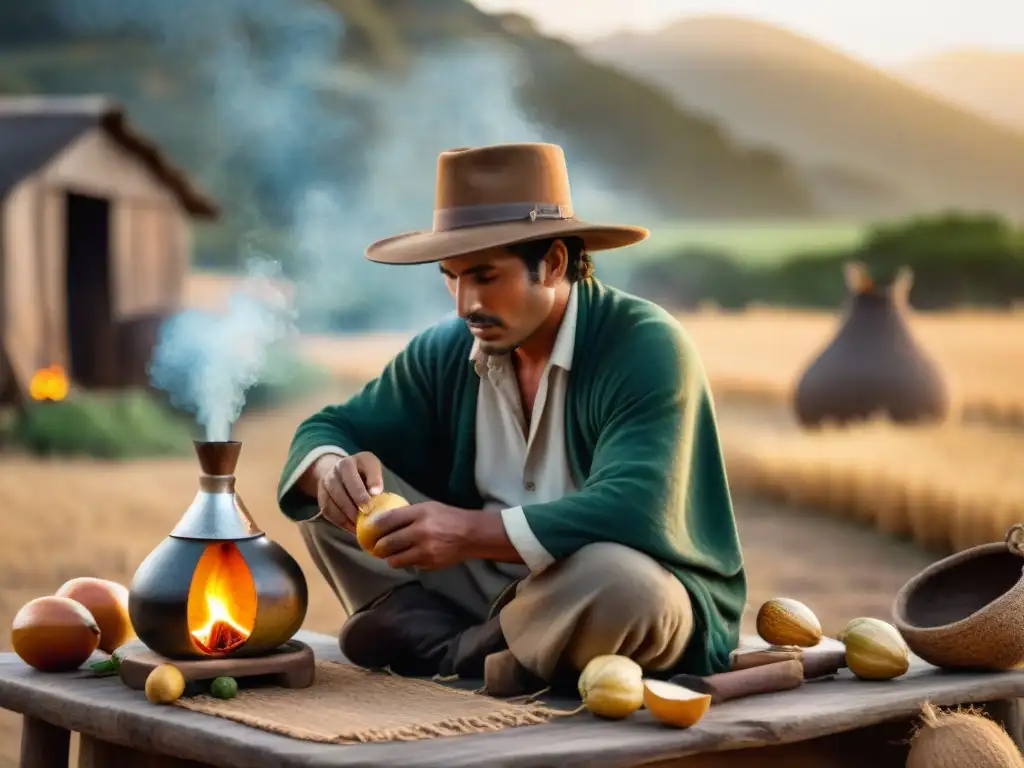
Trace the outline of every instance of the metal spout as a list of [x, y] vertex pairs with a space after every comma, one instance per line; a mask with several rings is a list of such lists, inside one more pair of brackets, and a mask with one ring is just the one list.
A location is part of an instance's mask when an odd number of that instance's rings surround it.
[[193, 441], [202, 473], [199, 478], [199, 489], [191, 504], [169, 535], [176, 538], [199, 540], [239, 540], [257, 537], [265, 534], [254, 521], [236, 491], [234, 474], [242, 444], [237, 441]]
[[193, 442], [202, 472], [207, 475], [222, 476], [233, 475], [237, 466], [241, 449], [241, 441], [197, 441]]

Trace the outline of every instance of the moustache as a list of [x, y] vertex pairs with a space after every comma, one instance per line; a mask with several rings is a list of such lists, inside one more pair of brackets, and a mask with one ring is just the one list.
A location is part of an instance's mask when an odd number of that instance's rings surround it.
[[472, 313], [465, 318], [467, 325], [479, 328], [502, 328], [505, 326], [499, 318], [478, 313]]

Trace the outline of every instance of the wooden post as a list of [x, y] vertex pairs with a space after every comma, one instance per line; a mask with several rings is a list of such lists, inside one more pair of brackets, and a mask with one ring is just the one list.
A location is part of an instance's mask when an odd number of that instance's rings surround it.
[[23, 719], [19, 768], [67, 768], [69, 759], [70, 731], [35, 718], [24, 715]]

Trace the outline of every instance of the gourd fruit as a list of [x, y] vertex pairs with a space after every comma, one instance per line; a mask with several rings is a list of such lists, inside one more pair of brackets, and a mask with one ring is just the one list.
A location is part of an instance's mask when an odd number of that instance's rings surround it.
[[901, 676], [909, 670], [910, 654], [908, 646], [895, 627], [879, 619], [863, 618], [853, 622], [844, 633], [843, 640], [846, 650], [846, 663], [851, 672], [859, 678], [867, 680], [887, 680]]
[[787, 646], [810, 647], [817, 645], [822, 638], [822, 630], [819, 620], [810, 608], [796, 600], [781, 597], [768, 600], [760, 607], [756, 619], [756, 628], [760, 637], [773, 646]]
[[87, 608], [93, 616], [100, 629], [99, 650], [109, 654], [130, 640], [135, 636], [128, 610], [129, 591], [125, 586], [113, 581], [91, 577], [78, 577], [65, 582], [54, 595], [75, 600]]
[[379, 537], [375, 528], [373, 518], [379, 513], [408, 505], [408, 501], [398, 494], [385, 491], [375, 496], [371, 496], [369, 501], [359, 507], [356, 528], [356, 537], [359, 544], [364, 550], [372, 554], [376, 543]]
[[587, 709], [597, 716], [609, 719], [621, 719], [629, 716], [640, 708], [644, 701], [643, 669], [635, 662], [627, 657], [618, 655], [602, 655], [594, 658], [585, 666], [578, 680], [578, 691]]
[[839, 642], [843, 642], [845, 636], [850, 630], [854, 626], [858, 623], [867, 620], [867, 617], [856, 617], [858, 618], [851, 619], [846, 625], [841, 633], [836, 638]]
[[644, 705], [656, 719], [666, 724], [681, 728], [689, 727], [699, 722], [710, 706], [712, 697], [710, 694], [696, 692], [682, 686], [659, 680], [644, 680]]
[[29, 601], [17, 613], [13, 619], [11, 633], [11, 645], [16, 654], [26, 663], [38, 670], [45, 672], [65, 672], [79, 668], [97, 648], [100, 640], [101, 630], [92, 614], [81, 604], [69, 598], [53, 596], [43, 596]]
[[186, 683], [183, 675], [177, 667], [170, 663], [164, 663], [155, 667], [148, 675], [145, 684], [145, 694], [148, 701], [155, 704], [169, 703], [181, 697], [185, 691]]
[[211, 695], [219, 699], [229, 699], [234, 697], [238, 692], [238, 684], [235, 678], [228, 676], [222, 676], [214, 679], [211, 684], [210, 689]]

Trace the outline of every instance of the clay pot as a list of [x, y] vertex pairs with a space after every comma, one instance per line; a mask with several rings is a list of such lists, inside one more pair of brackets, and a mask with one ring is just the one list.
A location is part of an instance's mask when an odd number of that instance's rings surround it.
[[1017, 669], [1024, 661], [1024, 539], [1024, 525], [1017, 524], [1008, 531], [1005, 542], [981, 545], [958, 553], [934, 563], [907, 582], [897, 595], [893, 608], [894, 623], [912, 651], [927, 662], [939, 667], [993, 670]]
[[801, 376], [796, 389], [794, 401], [796, 415], [801, 424], [810, 427], [829, 421], [841, 424], [882, 415], [901, 423], [943, 420], [950, 411], [950, 398], [947, 385], [937, 366], [914, 337], [909, 326], [907, 297], [912, 281], [912, 273], [905, 267], [889, 286], [877, 286], [861, 263], [848, 263], [844, 270], [850, 297], [846, 313], [837, 334]]

